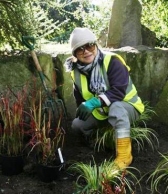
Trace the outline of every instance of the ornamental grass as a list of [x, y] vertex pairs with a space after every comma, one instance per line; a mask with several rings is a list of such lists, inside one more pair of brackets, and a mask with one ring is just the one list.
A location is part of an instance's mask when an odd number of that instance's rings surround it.
[[[63, 149], [65, 133], [65, 131], [61, 125], [62, 114], [58, 118], [58, 115], [55, 116], [52, 111], [53, 107], [46, 107], [46, 102], [45, 104], [46, 97], [41, 91], [41, 90], [37, 91], [36, 89], [36, 96], [31, 95], [30, 104], [30, 111], [29, 115], [30, 121], [30, 127], [33, 132], [29, 142], [28, 141], [27, 147], [29, 150], [28, 157], [31, 153], [35, 153], [36, 157], [36, 162], [45, 165], [54, 165], [56, 160], [59, 159], [58, 150], [59, 149]], [[54, 120], [55, 126], [51, 126], [51, 122], [52, 124]]]
[[[152, 129], [147, 127], [147, 122], [151, 120], [152, 117], [155, 113], [152, 109], [148, 104], [149, 103], [145, 103], [145, 110], [140, 116], [138, 120], [131, 125], [131, 131], [130, 135], [133, 143], [136, 143], [137, 145], [138, 150], [143, 149], [146, 142], [148, 144], [152, 147], [152, 149], [160, 144], [159, 143], [157, 136], [157, 133]], [[112, 128], [110, 124], [107, 124], [107, 126], [100, 128], [97, 131], [95, 143], [95, 149], [99, 150], [105, 148], [114, 149], [115, 147], [115, 132]]]
[[152, 193], [163, 193], [158, 191], [161, 189], [163, 191], [164, 189], [164, 193], [168, 193], [168, 154], [161, 154], [160, 152], [161, 159], [159, 163], [158, 163], [156, 167], [152, 172], [149, 178], [148, 177], [148, 182], [151, 181], [151, 189]]
[[[134, 190], [134, 185], [139, 182], [138, 181], [135, 175], [130, 171], [129, 172], [129, 168], [122, 171], [117, 170], [115, 163], [110, 160], [108, 161], [104, 160], [105, 161], [98, 165], [94, 161], [89, 164], [85, 164], [81, 162], [74, 163], [72, 166], [70, 166], [68, 170], [71, 171], [77, 172], [79, 174], [74, 186], [75, 190], [74, 194], [121, 194], [125, 194], [128, 189], [129, 193], [133, 194]], [[132, 183], [135, 182], [134, 184]]]
[[29, 134], [29, 130], [25, 132], [24, 128], [26, 127], [25, 116], [27, 114], [25, 111], [27, 95], [27, 91], [26, 87], [23, 87], [22, 90], [16, 91], [18, 92], [13, 92], [9, 87], [6, 92], [1, 96], [0, 101], [0, 115], [1, 119], [0, 136], [0, 153], [9, 156], [16, 156], [22, 154], [24, 147], [24, 137], [25, 133]]

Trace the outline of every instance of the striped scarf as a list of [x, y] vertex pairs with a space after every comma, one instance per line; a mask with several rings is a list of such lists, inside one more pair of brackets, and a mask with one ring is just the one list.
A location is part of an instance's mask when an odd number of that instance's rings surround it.
[[86, 75], [88, 75], [90, 72], [91, 71], [90, 81], [90, 85], [89, 85], [91, 92], [92, 92], [98, 95], [106, 91], [107, 89], [107, 88], [103, 75], [101, 71], [101, 64], [99, 63], [100, 53], [98, 49], [98, 52], [94, 60], [91, 64], [86, 65], [82, 65], [78, 63], [77, 64], [77, 68], [81, 71]]

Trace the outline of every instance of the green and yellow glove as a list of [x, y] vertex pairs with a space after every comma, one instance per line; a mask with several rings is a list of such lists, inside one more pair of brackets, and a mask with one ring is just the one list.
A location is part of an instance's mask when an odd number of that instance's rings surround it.
[[76, 117], [79, 117], [80, 120], [82, 120], [86, 121], [89, 116], [91, 115], [92, 111], [96, 108], [100, 108], [101, 106], [101, 102], [99, 98], [93, 97], [91, 99], [87, 100], [88, 101], [82, 103], [78, 108], [76, 113]]

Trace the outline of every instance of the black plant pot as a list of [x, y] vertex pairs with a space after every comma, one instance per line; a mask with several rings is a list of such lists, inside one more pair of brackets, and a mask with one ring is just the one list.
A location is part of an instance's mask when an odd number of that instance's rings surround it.
[[22, 155], [16, 156], [11, 156], [1, 155], [1, 166], [2, 174], [5, 175], [9, 176], [13, 175], [17, 175], [23, 172], [24, 162], [23, 157]]
[[62, 164], [55, 166], [47, 166], [42, 164], [38, 164], [37, 167], [37, 174], [40, 180], [47, 183], [50, 182], [54, 181], [54, 180], [58, 179], [61, 170], [63, 165]]

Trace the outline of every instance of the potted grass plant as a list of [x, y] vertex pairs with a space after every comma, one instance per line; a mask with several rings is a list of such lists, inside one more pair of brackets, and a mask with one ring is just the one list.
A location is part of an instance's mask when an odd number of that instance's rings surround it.
[[[129, 169], [121, 171], [118, 171], [118, 169], [116, 169], [116, 165], [110, 159], [109, 161], [105, 160], [100, 164], [98, 166], [95, 161], [88, 163], [90, 164], [85, 164], [82, 162], [77, 162], [70, 166], [68, 170], [72, 172], [77, 172], [78, 174], [77, 181], [76, 179], [75, 186], [75, 193], [78, 194], [85, 193], [92, 194], [90, 193], [101, 194], [125, 194], [127, 189], [130, 193], [134, 193], [134, 188], [132, 188], [132, 182], [130, 182], [133, 181], [137, 184], [138, 180], [132, 171], [132, 170], [136, 170], [137, 172], [137, 169], [130, 168], [130, 171]], [[132, 180], [130, 181], [130, 177]]]
[[[54, 180], [59, 176], [59, 172], [63, 166], [64, 162], [62, 154], [62, 152], [64, 141], [65, 132], [63, 128], [61, 126], [61, 115], [57, 118], [53, 118], [52, 107], [45, 107], [45, 98], [40, 90], [37, 92], [36, 90], [36, 95], [35, 99], [32, 98], [30, 102], [30, 121], [31, 129], [34, 131], [30, 140], [27, 145], [28, 149], [29, 147], [29, 152], [28, 156], [30, 157], [31, 155], [35, 156], [35, 161], [38, 177], [44, 182], [50, 182]], [[55, 125], [53, 125], [53, 119], [55, 119]], [[38, 103], [37, 101], [38, 98]]]
[[26, 95], [27, 96], [25, 88], [23, 88], [23, 89], [15, 93], [10, 89], [9, 89], [1, 96], [0, 101], [0, 115], [1, 119], [0, 136], [0, 151], [2, 170], [2, 174], [7, 175], [12, 175], [21, 173], [23, 170], [24, 161], [23, 163], [24, 138], [24, 134], [25, 134], [24, 128], [25, 124], [24, 120], [25, 110], [24, 112]]

